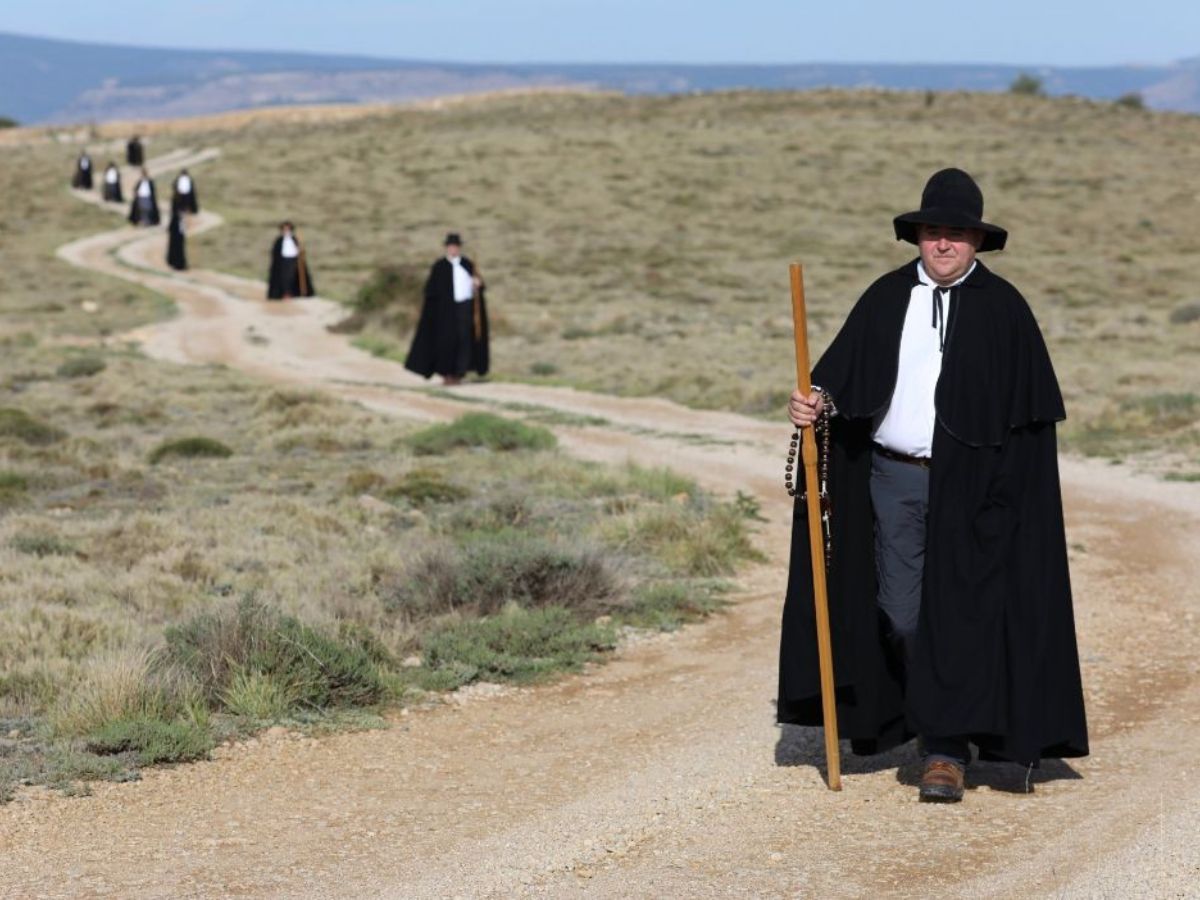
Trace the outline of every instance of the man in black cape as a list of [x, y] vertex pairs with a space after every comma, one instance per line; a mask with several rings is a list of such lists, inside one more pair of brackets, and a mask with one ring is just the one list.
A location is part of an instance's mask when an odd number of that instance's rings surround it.
[[160, 224], [160, 214], [158, 206], [155, 185], [144, 167], [133, 191], [130, 212], [128, 218], [130, 222], [136, 226], [156, 226]]
[[188, 268], [185, 243], [185, 225], [184, 210], [180, 203], [173, 203], [170, 221], [168, 227], [168, 246], [166, 260], [169, 266], [178, 271], [182, 271]]
[[144, 155], [143, 146], [139, 137], [135, 135], [128, 141], [126, 150], [127, 164], [131, 166], [141, 167], [144, 163]]
[[72, 179], [72, 187], [83, 190], [91, 190], [93, 186], [93, 178], [92, 161], [89, 155], [85, 149], [80, 155], [77, 160], [75, 173]]
[[111, 160], [106, 167], [104, 174], [103, 197], [106, 202], [123, 203], [123, 198], [121, 186], [120, 170]]
[[307, 262], [306, 250], [295, 230], [292, 222], [286, 221], [280, 224], [280, 233], [273, 244], [271, 252], [271, 261], [268, 279], [268, 300], [284, 300], [296, 297], [310, 297], [315, 295], [315, 289]]
[[[982, 757], [1035, 765], [1041, 759], [1086, 756], [1088, 741], [1077, 653], [1057, 464], [1055, 423], [1066, 418], [1059, 387], [1039, 329], [1021, 293], [974, 258], [977, 251], [1002, 250], [1008, 234], [983, 220], [983, 195], [967, 173], [949, 168], [935, 174], [925, 187], [920, 210], [894, 219], [895, 237], [918, 245], [921, 257], [879, 278], [860, 299], [813, 372], [814, 390], [808, 397], [795, 391], [788, 412], [798, 428], [828, 420], [831, 555], [828, 584], [839, 731], [861, 755], [881, 752], [919, 735], [924, 762], [919, 792], [922, 801], [960, 801], [973, 743]], [[780, 723], [822, 724], [806, 505], [797, 501], [794, 514], [790, 577], [783, 618], [777, 716]]]
[[176, 178], [173, 187], [173, 205], [178, 207], [182, 211], [195, 215], [199, 213], [198, 199], [194, 182], [187, 169], [183, 169]]
[[426, 378], [438, 373], [447, 386], [459, 385], [469, 370], [485, 376], [489, 368], [489, 338], [484, 283], [471, 260], [461, 254], [462, 241], [458, 233], [450, 233], [444, 241], [445, 255], [433, 264], [425, 285], [422, 311], [405, 364], [408, 369]]

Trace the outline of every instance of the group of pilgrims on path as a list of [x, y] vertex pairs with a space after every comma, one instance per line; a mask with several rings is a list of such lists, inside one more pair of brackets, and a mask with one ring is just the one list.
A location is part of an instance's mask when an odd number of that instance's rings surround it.
[[[444, 239], [444, 255], [433, 264], [424, 287], [422, 309], [405, 365], [408, 369], [428, 379], [437, 373], [448, 386], [459, 385], [470, 371], [485, 377], [489, 368], [489, 338], [484, 282], [470, 259], [462, 255], [462, 237], [452, 232]], [[267, 299], [275, 302], [316, 295], [305, 246], [292, 221], [283, 221], [272, 247], [267, 283]], [[178, 272], [188, 268], [185, 245], [187, 216], [199, 213], [195, 181], [185, 167], [174, 180], [166, 262]], [[156, 227], [161, 224], [156, 187], [144, 163], [144, 147], [136, 135], [126, 145], [126, 164], [139, 170], [127, 218], [135, 227]], [[105, 169], [101, 190], [105, 203], [124, 203], [120, 169], [110, 160]], [[93, 190], [93, 161], [85, 149], [78, 157], [71, 185], [78, 190]]]

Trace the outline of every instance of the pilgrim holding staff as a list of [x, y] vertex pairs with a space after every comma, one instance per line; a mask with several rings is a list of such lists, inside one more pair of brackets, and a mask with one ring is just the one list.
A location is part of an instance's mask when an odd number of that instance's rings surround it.
[[120, 169], [111, 161], [107, 165], [103, 177], [103, 199], [107, 202], [123, 203], [123, 197], [121, 187]]
[[462, 241], [458, 233], [449, 233], [444, 241], [445, 255], [433, 264], [424, 288], [424, 301], [419, 321], [405, 364], [406, 368], [429, 379], [434, 373], [441, 375], [446, 386], [460, 385], [468, 370], [485, 376], [489, 367], [488, 327], [484, 283], [472, 261], [461, 254]]
[[280, 224], [280, 235], [276, 238], [271, 251], [271, 261], [268, 280], [268, 300], [286, 300], [295, 297], [310, 297], [315, 295], [315, 289], [307, 262], [306, 251], [290, 220]]
[[[983, 759], [1014, 761], [1032, 769], [1042, 759], [1086, 756], [1088, 739], [1077, 652], [1057, 461], [1055, 425], [1066, 417], [1058, 382], [1037, 323], [1019, 290], [976, 260], [976, 253], [1003, 249], [1007, 232], [983, 220], [983, 195], [969, 174], [948, 168], [930, 177], [917, 211], [895, 217], [895, 236], [918, 246], [920, 257], [876, 280], [852, 309], [844, 325], [812, 372], [813, 391], [792, 393], [789, 414], [797, 428], [817, 427], [827, 447], [827, 489], [831, 515], [828, 584], [838, 729], [858, 755], [882, 752], [917, 736], [923, 761], [918, 798], [931, 803], [961, 801], [973, 743]], [[806, 503], [795, 505], [790, 577], [783, 617], [777, 717], [782, 724], [822, 725], [813, 580]]]
[[76, 167], [71, 183], [73, 188], [84, 190], [91, 190], [93, 187], [93, 180], [92, 161], [89, 155], [85, 149], [79, 156], [77, 160]]
[[134, 188], [130, 212], [128, 217], [130, 222], [136, 226], [156, 226], [160, 224], [160, 215], [158, 207], [155, 185], [144, 166], [141, 170], [141, 175]]
[[173, 187], [173, 206], [179, 206], [182, 211], [195, 215], [199, 212], [198, 201], [194, 182], [187, 169], [183, 169], [175, 180]]

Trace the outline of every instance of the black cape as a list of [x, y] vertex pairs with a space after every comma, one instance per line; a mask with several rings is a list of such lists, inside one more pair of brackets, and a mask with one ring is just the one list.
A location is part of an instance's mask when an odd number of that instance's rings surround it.
[[[156, 226], [160, 224], [160, 215], [154, 182], [150, 179], [139, 179], [132, 192], [132, 200], [128, 220], [135, 225], [143, 224]], [[151, 202], [147, 218], [143, 219], [139, 208], [137, 188], [144, 181], [148, 181], [150, 188], [150, 198]]]
[[[295, 258], [284, 258], [282, 254], [282, 234], [274, 242], [271, 253], [271, 262], [268, 279], [268, 299], [283, 299], [285, 294], [292, 297], [315, 296], [315, 288], [307, 262], [307, 256], [303, 245], [298, 238], [294, 238], [300, 249], [300, 255]], [[303, 283], [301, 283], [301, 271], [303, 271]]]
[[177, 206], [173, 208], [171, 217], [168, 227], [168, 246], [166, 260], [169, 266], [176, 270], [186, 270], [188, 266], [186, 257], [185, 236], [182, 211]]
[[117, 180], [110, 184], [107, 180], [107, 171], [106, 169], [103, 185], [103, 196], [105, 201], [119, 203], [123, 202], [119, 170], [117, 170]]
[[[889, 404], [897, 373], [901, 332], [917, 270], [915, 261], [878, 279], [863, 295], [813, 372], [813, 380], [832, 395], [839, 414], [831, 420], [830, 480], [832, 555], [828, 584], [839, 729], [858, 754], [884, 751], [916, 735], [969, 736], [984, 757], [1034, 763], [1039, 759], [1087, 755], [1088, 740], [1077, 652], [1057, 464], [1055, 423], [1065, 418], [1060, 391], [1043, 339], [1028, 305], [1014, 287], [979, 263], [951, 300], [941, 374], [938, 381], [922, 601], [912, 668], [905, 674], [877, 606], [872, 507], [869, 495], [872, 419]], [[790, 573], [783, 619], [777, 716], [781, 723], [822, 724], [806, 509], [799, 497], [794, 510]]]
[[85, 190], [91, 190], [93, 186], [93, 166], [90, 157], [86, 154], [82, 154], [77, 160], [75, 173], [72, 179], [72, 187]]
[[142, 166], [144, 161], [144, 153], [142, 143], [137, 139], [132, 139], [127, 144], [127, 163], [132, 166]]
[[[407, 369], [428, 378], [434, 375], [455, 375], [456, 348], [455, 307], [452, 263], [443, 257], [433, 264], [424, 288], [424, 301], [420, 317], [405, 364]], [[486, 305], [486, 289], [481, 287], [474, 292], [479, 326], [478, 333], [472, 332], [472, 345], [468, 370], [483, 376], [489, 371], [489, 330]], [[469, 258], [462, 256], [462, 264], [468, 273], [474, 274], [475, 268]]]
[[174, 192], [173, 197], [173, 204], [185, 211], [192, 214], [198, 214], [199, 210], [198, 199], [196, 189], [195, 180], [189, 175], [191, 182], [191, 189], [185, 193], [178, 191], [178, 176], [175, 181], [173, 187]]

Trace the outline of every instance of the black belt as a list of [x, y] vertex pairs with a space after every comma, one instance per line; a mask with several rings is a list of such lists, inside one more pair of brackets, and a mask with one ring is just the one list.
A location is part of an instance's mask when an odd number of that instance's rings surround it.
[[874, 445], [874, 452], [888, 459], [895, 461], [918, 466], [925, 468], [929, 468], [931, 463], [931, 459], [927, 457], [923, 457], [913, 456], [895, 451], [876, 443]]

